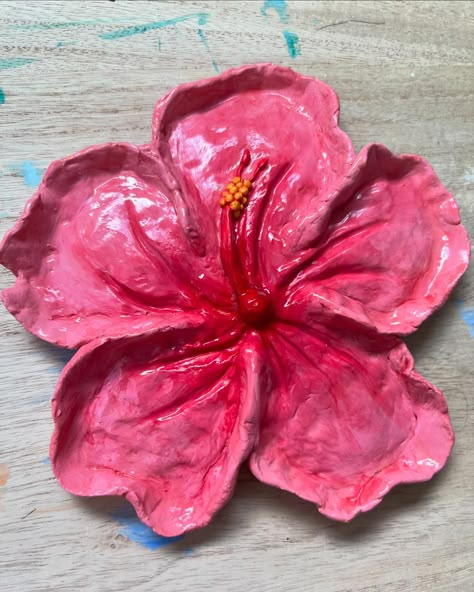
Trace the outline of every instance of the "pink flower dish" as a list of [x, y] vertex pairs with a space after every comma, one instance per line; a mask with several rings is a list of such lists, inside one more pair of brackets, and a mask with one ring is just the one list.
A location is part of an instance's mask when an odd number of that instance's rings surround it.
[[230, 70], [217, 77], [178, 86], [159, 101], [154, 111], [152, 140], [147, 144], [112, 143], [91, 147], [52, 163], [21, 217], [0, 244], [0, 262], [18, 277], [15, 284], [1, 293], [5, 306], [29, 332], [57, 346], [79, 349], [63, 370], [53, 397], [54, 430], [50, 454], [55, 477], [66, 490], [80, 496], [122, 495], [133, 504], [141, 520], [161, 535], [172, 536], [206, 525], [232, 494], [240, 464], [247, 460], [255, 478], [314, 502], [324, 515], [343, 522], [374, 507], [395, 484], [427, 480], [444, 466], [455, 440], [443, 394], [415, 371], [411, 355], [399, 337], [412, 333], [447, 297], [468, 264], [470, 247], [455, 201], [425, 160], [415, 155], [395, 155], [382, 145], [370, 144], [356, 154], [347, 135], [338, 126], [339, 103], [335, 92], [325, 83], [267, 63]]

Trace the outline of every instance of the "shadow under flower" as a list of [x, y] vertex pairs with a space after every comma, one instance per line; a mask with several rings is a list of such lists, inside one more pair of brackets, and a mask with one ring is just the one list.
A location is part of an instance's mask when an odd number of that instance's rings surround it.
[[[424, 504], [435, 496], [437, 491], [449, 477], [450, 465], [449, 461], [442, 473], [437, 474], [428, 482], [398, 485], [388, 493], [380, 504], [368, 512], [362, 513], [347, 523], [338, 522], [321, 515], [315, 505], [288, 492], [262, 484], [249, 475], [248, 468], [243, 468], [243, 479], [239, 479], [232, 499], [214, 518], [208, 526], [177, 537], [162, 537], [140, 522], [132, 506], [120, 497], [108, 496], [93, 498], [76, 498], [78, 502], [88, 513], [101, 519], [107, 518], [115, 520], [120, 526], [119, 534], [152, 550], [160, 549], [170, 555], [181, 555], [191, 548], [199, 552], [204, 550], [206, 546], [219, 544], [230, 549], [235, 541], [235, 537], [256, 528], [255, 508], [265, 508], [265, 521], [268, 517], [283, 516], [285, 524], [294, 524], [296, 529], [313, 529], [315, 537], [324, 530], [325, 537], [337, 543], [363, 540], [372, 536], [385, 525], [392, 526], [395, 521], [402, 518], [408, 513], [412, 515], [414, 509], [421, 510]], [[287, 530], [286, 541], [290, 541], [295, 531]], [[250, 511], [243, 511], [242, 505]]]

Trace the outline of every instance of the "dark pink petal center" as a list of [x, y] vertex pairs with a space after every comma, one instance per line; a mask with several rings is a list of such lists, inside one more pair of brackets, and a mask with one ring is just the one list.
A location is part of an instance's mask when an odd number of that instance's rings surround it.
[[222, 208], [221, 217], [221, 256], [223, 267], [234, 293], [234, 298], [237, 304], [239, 318], [245, 324], [255, 328], [263, 328], [273, 319], [273, 307], [269, 291], [249, 280], [249, 275], [245, 264], [240, 257], [241, 250], [237, 244], [241, 237], [237, 232], [237, 226], [247, 203], [250, 198], [250, 192], [243, 192], [246, 188], [250, 190], [260, 172], [268, 163], [267, 159], [261, 159], [256, 162], [248, 179], [242, 183], [241, 176], [243, 168], [251, 162], [250, 153], [245, 149], [236, 170], [236, 176], [223, 192], [219, 202]]

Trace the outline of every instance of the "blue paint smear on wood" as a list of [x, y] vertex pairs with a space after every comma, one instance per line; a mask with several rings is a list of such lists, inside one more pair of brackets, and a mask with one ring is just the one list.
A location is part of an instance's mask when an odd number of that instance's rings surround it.
[[45, 465], [51, 465], [51, 462], [49, 457], [46, 457], [42, 459], [41, 463]]
[[472, 168], [468, 169], [465, 171], [464, 180], [467, 183], [474, 183], [474, 167], [470, 167]]
[[266, 0], [261, 8], [261, 12], [263, 16], [267, 16], [267, 11], [273, 9], [277, 13], [279, 18], [282, 23], [288, 23], [289, 19], [288, 15], [287, 4], [285, 0]]
[[36, 407], [40, 407], [45, 405], [51, 402], [51, 392], [41, 392], [31, 396], [31, 404]]
[[458, 310], [462, 319], [467, 326], [469, 330], [470, 335], [474, 340], [474, 307], [467, 307], [463, 301], [459, 301], [457, 304]]
[[65, 366], [57, 365], [53, 365], [55, 366], [51, 366], [47, 369], [47, 373], [50, 374], [55, 374], [59, 375], [62, 371], [64, 367]]
[[0, 88], [0, 105], [5, 104], [6, 101], [5, 94], [2, 88]]
[[283, 35], [285, 39], [289, 55], [293, 60], [302, 53], [300, 48], [298, 35], [287, 30], [283, 30]]
[[162, 547], [175, 543], [184, 539], [184, 535], [173, 537], [164, 537], [157, 534], [150, 528], [140, 521], [132, 508], [126, 507], [112, 513], [113, 518], [122, 526], [120, 533], [131, 541], [139, 544], [151, 550], [155, 550]]
[[0, 211], [0, 219], [4, 219], [9, 217], [9, 213], [6, 211]]
[[31, 63], [37, 60], [31, 58], [12, 58], [8, 59], [0, 59], [0, 70], [10, 69], [20, 67]]
[[21, 169], [24, 181], [25, 184], [29, 187], [37, 187], [41, 181], [42, 175], [41, 171], [35, 167], [33, 163], [29, 161], [24, 161], [21, 166]]
[[208, 19], [208, 13], [194, 13], [165, 20], [157, 21], [141, 25], [123, 28], [118, 30], [100, 34], [99, 37], [105, 40], [114, 40], [139, 34], [143, 34], [153, 30], [159, 30], [170, 26], [174, 26], [179, 23], [193, 19], [197, 19], [200, 27], [206, 24]]

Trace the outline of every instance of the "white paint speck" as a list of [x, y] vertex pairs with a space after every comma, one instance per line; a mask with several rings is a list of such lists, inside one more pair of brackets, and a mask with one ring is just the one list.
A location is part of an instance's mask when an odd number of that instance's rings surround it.
[[465, 170], [464, 179], [464, 181], [467, 183], [474, 183], [474, 167], [470, 167]]

